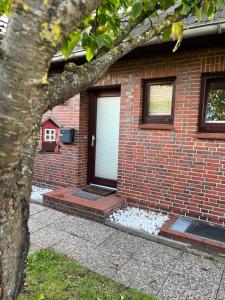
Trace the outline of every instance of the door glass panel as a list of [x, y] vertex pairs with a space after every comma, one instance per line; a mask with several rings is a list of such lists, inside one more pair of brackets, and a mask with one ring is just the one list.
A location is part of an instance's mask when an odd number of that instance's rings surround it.
[[120, 97], [99, 97], [97, 100], [97, 112], [96, 135], [96, 146], [95, 169], [95, 176], [97, 177], [114, 180], [117, 180], [118, 164], [118, 155], [119, 133], [120, 104]]

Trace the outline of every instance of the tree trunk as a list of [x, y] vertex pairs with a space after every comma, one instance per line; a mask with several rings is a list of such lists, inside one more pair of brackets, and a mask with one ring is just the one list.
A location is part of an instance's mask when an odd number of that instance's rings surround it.
[[0, 88], [1, 92], [0, 101], [0, 219], [0, 299], [15, 299], [18, 293], [23, 280], [25, 263], [29, 248], [29, 232], [28, 227], [29, 205], [36, 141], [32, 136], [32, 124], [39, 131], [39, 126], [42, 113], [42, 109], [39, 104], [38, 97], [46, 76], [51, 59], [59, 47], [65, 37], [74, 27], [79, 25], [82, 19], [94, 9], [99, 0], [51, 0], [47, 1], [39, 0], [35, 1], [27, 0], [25, 5], [23, 1], [15, 1], [16, 5], [9, 22], [6, 35], [1, 45], [0, 80]]
[[26, 259], [29, 249], [29, 231], [28, 227], [29, 209], [30, 195], [31, 191], [32, 179], [37, 141], [36, 137], [41, 127], [37, 126], [34, 133], [28, 139], [24, 145], [16, 173], [16, 182], [11, 181], [11, 185], [5, 186], [5, 183], [0, 183], [0, 190], [5, 192], [5, 196], [4, 201], [0, 201], [0, 203], [9, 203], [1, 208], [3, 224], [1, 224], [1, 251], [0, 259], [1, 288], [4, 287], [1, 291], [1, 297], [4, 299], [15, 299], [23, 282]]
[[[25, 260], [28, 252], [29, 244], [29, 234], [27, 224], [29, 213], [29, 208], [28, 204], [27, 199], [21, 199], [21, 203], [15, 207], [11, 207], [11, 211], [6, 211], [2, 220], [6, 220], [2, 226], [1, 224], [1, 237], [2, 243], [1, 248], [3, 248], [1, 251], [1, 271], [1, 297], [4, 299], [15, 299], [21, 285], [23, 276], [24, 266]], [[8, 197], [10, 198], [5, 198], [6, 201], [13, 202], [12, 197]], [[14, 194], [14, 197], [19, 197], [19, 195]]]
[[[32, 22], [36, 21], [39, 16], [31, 14], [29, 19], [21, 8], [15, 14], [9, 26], [5, 40], [3, 42], [3, 58], [0, 65], [0, 73], [1, 71], [0, 84], [1, 95], [0, 102], [0, 137], [1, 141], [0, 148], [0, 222], [1, 226], [0, 235], [0, 271], [1, 293], [2, 299], [15, 299], [17, 295], [22, 282], [25, 262], [29, 247], [29, 234], [27, 222], [29, 215], [29, 201], [33, 164], [26, 164], [26, 169], [23, 160], [28, 160], [27, 152], [22, 153], [24, 143], [31, 134], [32, 126], [35, 122], [38, 111], [37, 99], [40, 91], [40, 84], [42, 77], [46, 74], [48, 66], [40, 55], [42, 54], [47, 60], [47, 55], [43, 52], [39, 54], [40, 39], [36, 28], [32, 28]], [[28, 40], [26, 30], [24, 30], [24, 23], [30, 28], [32, 38]], [[34, 156], [34, 152], [31, 152], [31, 156]], [[20, 53], [16, 48], [20, 48]], [[34, 53], [36, 54], [35, 60]]]

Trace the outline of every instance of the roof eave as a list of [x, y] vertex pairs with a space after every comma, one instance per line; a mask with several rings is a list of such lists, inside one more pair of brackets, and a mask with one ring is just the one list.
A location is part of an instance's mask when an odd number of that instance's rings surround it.
[[[223, 21], [219, 21], [212, 23], [212, 21], [209, 25], [209, 23], [198, 25], [196, 25], [184, 30], [183, 39], [185, 39], [203, 36], [221, 34], [225, 32], [225, 20], [221, 20]], [[81, 51], [75, 52], [68, 58], [66, 58], [60, 54], [54, 56], [54, 57], [51, 62], [64, 62], [68, 60], [69, 59], [75, 59], [84, 58], [86, 54], [87, 53], [83, 50], [79, 50]], [[163, 37], [159, 36], [152, 39], [148, 42], [143, 45], [142, 47], [146, 47], [147, 46], [160, 44], [166, 42], [161, 38]]]

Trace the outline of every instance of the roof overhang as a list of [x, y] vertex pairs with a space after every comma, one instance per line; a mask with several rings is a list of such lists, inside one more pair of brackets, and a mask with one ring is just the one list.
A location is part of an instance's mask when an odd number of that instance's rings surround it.
[[[225, 33], [225, 19], [219, 21], [196, 25], [189, 26], [189, 28], [184, 30], [183, 39], [187, 39], [192, 38], [201, 37], [209, 35], [218, 35], [224, 33]], [[68, 58], [66, 58], [59, 53], [54, 56], [52, 60], [52, 62], [66, 62], [67, 60], [83, 58], [85, 57], [86, 53], [83, 49], [79, 49], [79, 50], [74, 51], [72, 55]], [[165, 43], [161, 36], [159, 36], [152, 39], [140, 47], [143, 47], [160, 44]]]

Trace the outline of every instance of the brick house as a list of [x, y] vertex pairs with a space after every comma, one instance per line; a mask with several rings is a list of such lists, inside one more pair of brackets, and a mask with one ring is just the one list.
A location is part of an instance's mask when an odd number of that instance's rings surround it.
[[[44, 119], [54, 117], [62, 127], [75, 129], [74, 143], [60, 143], [59, 151], [49, 152], [41, 151], [41, 142], [36, 156], [34, 184], [53, 188], [66, 187], [81, 187], [89, 183], [117, 188], [117, 194], [131, 205], [153, 211], [184, 215], [217, 223], [225, 224], [225, 27], [225, 20], [222, 14], [216, 21], [193, 24], [185, 31], [183, 43], [176, 53], [172, 53], [173, 42], [163, 43], [157, 38], [144, 47], [137, 49], [113, 65], [104, 78], [91, 89], [73, 97], [65, 103], [46, 113]], [[52, 70], [61, 69], [65, 61], [59, 57], [52, 62]], [[79, 63], [84, 61], [83, 51], [74, 53], [71, 59]]]

